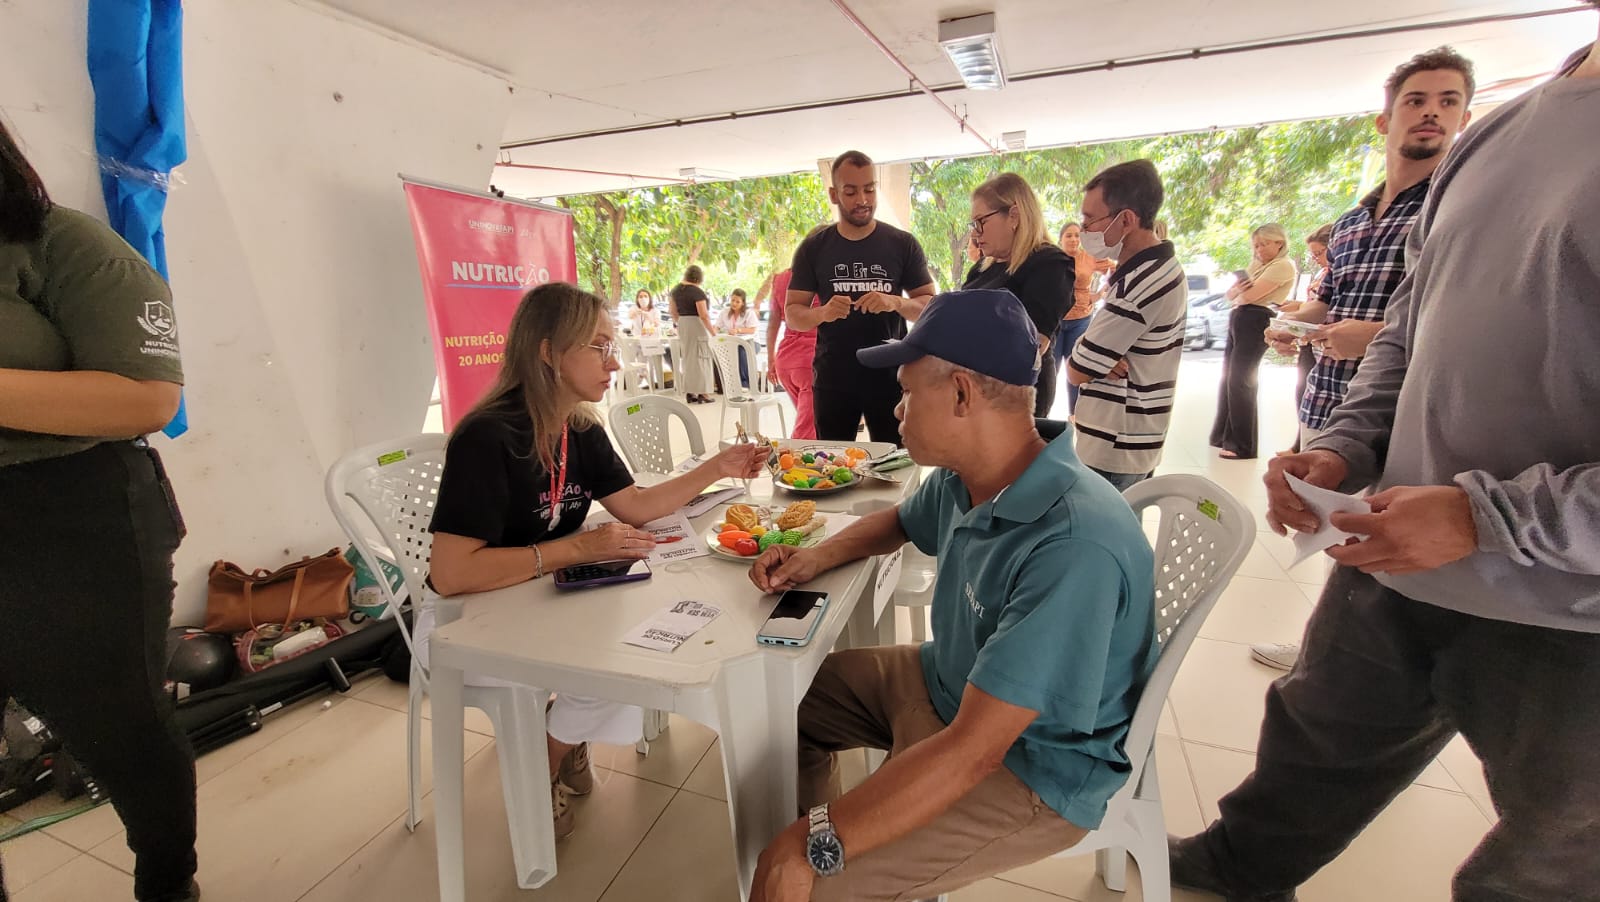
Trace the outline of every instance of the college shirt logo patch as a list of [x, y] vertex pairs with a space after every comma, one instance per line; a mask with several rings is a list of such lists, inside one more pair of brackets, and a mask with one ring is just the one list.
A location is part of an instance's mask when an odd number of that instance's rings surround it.
[[169, 305], [162, 301], [146, 301], [144, 305], [144, 313], [137, 318], [138, 323], [151, 335], [161, 338], [172, 338], [176, 328], [174, 315]]
[[176, 339], [176, 320], [172, 309], [164, 300], [145, 301], [143, 313], [136, 318], [137, 323], [151, 337], [143, 341], [140, 348], [141, 355], [178, 359], [179, 354]]

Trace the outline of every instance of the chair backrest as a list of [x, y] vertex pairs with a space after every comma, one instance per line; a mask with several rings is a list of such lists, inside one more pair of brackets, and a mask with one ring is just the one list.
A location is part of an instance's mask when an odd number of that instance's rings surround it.
[[1197, 475], [1173, 474], [1146, 479], [1125, 492], [1123, 496], [1140, 517], [1151, 508], [1159, 510], [1159, 522], [1152, 546], [1155, 554], [1155, 628], [1159, 648], [1157, 664], [1139, 700], [1124, 746], [1134, 769], [1118, 797], [1130, 796], [1136, 791], [1152, 747], [1160, 714], [1174, 679], [1203, 622], [1248, 553], [1257, 533], [1251, 512], [1223, 488]]
[[[757, 384], [758, 348], [753, 340], [730, 335], [716, 335], [710, 339], [711, 350], [722, 381], [725, 397], [731, 399], [764, 397], [754, 388]], [[739, 371], [738, 358], [741, 347], [746, 352], [751, 385], [748, 389], [742, 386]]]
[[[325, 480], [325, 492], [332, 514], [372, 573], [382, 574], [379, 559], [385, 559], [400, 568], [409, 597], [419, 604], [423, 594], [433, 539], [429, 530], [445, 460], [446, 434], [429, 433], [410, 436], [357, 449], [341, 457], [330, 469]], [[399, 609], [401, 603], [382, 576], [376, 581], [388, 607], [399, 624], [401, 635], [417, 661], [411, 636]]]
[[707, 451], [698, 419], [687, 405], [670, 397], [658, 395], [646, 395], [619, 401], [611, 406], [608, 413], [608, 421], [631, 471], [637, 473], [646, 472], [670, 475], [676, 466], [670, 440], [670, 417], [681, 421], [687, 434], [691, 453], [700, 456]]

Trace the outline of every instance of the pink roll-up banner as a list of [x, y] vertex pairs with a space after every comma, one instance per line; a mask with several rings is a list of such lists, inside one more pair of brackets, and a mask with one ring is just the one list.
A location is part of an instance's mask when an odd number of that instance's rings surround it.
[[523, 294], [531, 287], [554, 281], [577, 282], [573, 220], [568, 210], [428, 183], [402, 175], [417, 249], [424, 295], [433, 341], [445, 429], [451, 429], [491, 385], [501, 366], [511, 318]]

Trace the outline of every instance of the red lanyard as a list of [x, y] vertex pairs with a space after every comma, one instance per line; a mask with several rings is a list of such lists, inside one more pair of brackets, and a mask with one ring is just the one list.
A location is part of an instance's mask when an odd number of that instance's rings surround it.
[[561, 513], [562, 501], [567, 482], [568, 444], [568, 428], [564, 426], [562, 432], [558, 467], [558, 471], [553, 471], [551, 475], [551, 485], [550, 504], [548, 518], [551, 530], [559, 522]]

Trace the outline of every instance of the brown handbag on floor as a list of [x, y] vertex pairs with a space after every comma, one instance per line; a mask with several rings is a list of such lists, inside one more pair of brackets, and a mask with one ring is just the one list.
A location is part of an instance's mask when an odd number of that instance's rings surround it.
[[247, 573], [235, 564], [220, 560], [215, 562], [209, 574], [205, 631], [219, 633], [232, 633], [253, 629], [264, 624], [288, 624], [298, 620], [318, 618], [337, 620], [348, 616], [349, 588], [355, 570], [344, 558], [340, 549], [336, 548], [321, 556], [303, 559], [270, 572], [262, 569]]

